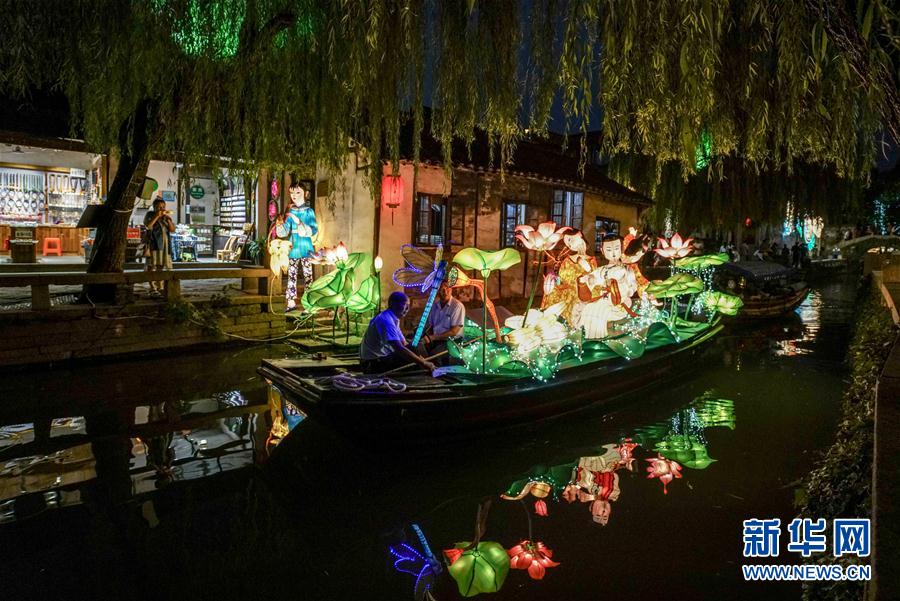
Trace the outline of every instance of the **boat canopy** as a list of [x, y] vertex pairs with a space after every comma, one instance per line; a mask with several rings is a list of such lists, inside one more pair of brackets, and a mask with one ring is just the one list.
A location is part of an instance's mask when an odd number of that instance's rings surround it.
[[724, 267], [731, 272], [759, 282], [765, 282], [787, 277], [793, 273], [793, 269], [777, 263], [764, 261], [748, 261], [737, 263], [729, 262], [724, 264]]

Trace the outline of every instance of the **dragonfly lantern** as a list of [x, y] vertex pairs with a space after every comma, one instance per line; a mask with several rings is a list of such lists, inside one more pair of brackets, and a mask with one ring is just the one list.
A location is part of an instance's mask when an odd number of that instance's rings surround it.
[[434, 259], [414, 245], [407, 244], [402, 247], [401, 253], [405, 261], [406, 265], [393, 273], [393, 281], [402, 287], [418, 289], [423, 295], [427, 294], [428, 298], [411, 345], [416, 346], [424, 333], [429, 315], [441, 284], [445, 282], [452, 288], [471, 286], [478, 290], [492, 318], [497, 341], [501, 341], [501, 332], [494, 305], [486, 296], [483, 281], [471, 278], [457, 267], [451, 266], [443, 257], [443, 246], [438, 244]]

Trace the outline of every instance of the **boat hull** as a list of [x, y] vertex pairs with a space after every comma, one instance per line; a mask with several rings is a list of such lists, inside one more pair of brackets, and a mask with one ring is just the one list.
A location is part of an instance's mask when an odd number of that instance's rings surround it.
[[742, 320], [765, 319], [781, 316], [794, 310], [804, 301], [809, 292], [809, 287], [805, 286], [790, 294], [769, 299], [761, 300], [755, 300], [751, 299], [745, 300], [738, 317]]
[[[443, 384], [438, 380], [431, 387], [411, 388], [404, 393], [323, 391], [312, 384], [313, 371], [305, 378], [279, 361], [265, 361], [258, 372], [300, 410], [323, 416], [339, 429], [368, 436], [385, 437], [396, 435], [432, 438], [437, 436], [505, 427], [559, 416], [591, 406], [600, 405], [687, 372], [701, 363], [697, 360], [708, 348], [722, 326], [718, 324], [680, 345], [657, 348], [634, 360], [617, 359], [587, 363], [562, 370], [549, 382], [540, 382], [530, 378], [511, 379], [498, 377], [471, 384]], [[324, 375], [329, 370], [321, 369], [318, 375]]]

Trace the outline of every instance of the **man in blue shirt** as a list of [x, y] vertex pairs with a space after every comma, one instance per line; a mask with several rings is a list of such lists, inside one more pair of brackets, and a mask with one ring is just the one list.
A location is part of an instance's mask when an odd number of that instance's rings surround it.
[[360, 357], [362, 369], [366, 373], [381, 373], [411, 363], [416, 363], [430, 373], [435, 370], [435, 365], [411, 350], [400, 328], [400, 320], [409, 310], [409, 299], [404, 293], [398, 291], [391, 294], [388, 300], [388, 308], [371, 320], [360, 344]]

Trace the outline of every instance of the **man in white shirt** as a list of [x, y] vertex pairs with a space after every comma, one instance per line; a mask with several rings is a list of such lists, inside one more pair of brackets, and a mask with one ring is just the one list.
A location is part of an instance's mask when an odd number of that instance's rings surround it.
[[453, 297], [451, 288], [445, 281], [439, 288], [436, 301], [432, 307], [428, 319], [427, 334], [421, 339], [428, 356], [445, 351], [447, 347], [447, 340], [462, 338], [465, 317], [465, 308], [461, 301]]
[[388, 308], [371, 320], [361, 342], [360, 349], [361, 367], [365, 373], [381, 373], [411, 363], [416, 363], [429, 372], [433, 372], [436, 366], [408, 348], [406, 340], [400, 328], [400, 318], [406, 314], [409, 308], [409, 298], [402, 292], [394, 292], [388, 298]]

